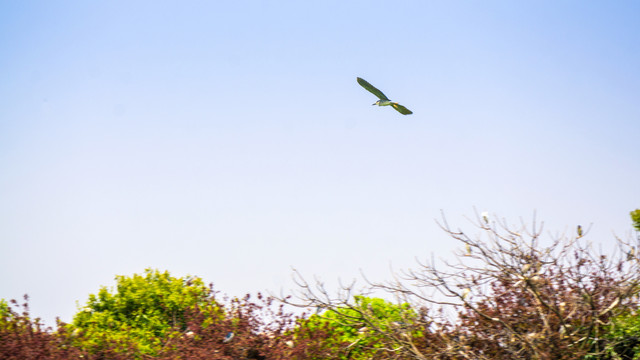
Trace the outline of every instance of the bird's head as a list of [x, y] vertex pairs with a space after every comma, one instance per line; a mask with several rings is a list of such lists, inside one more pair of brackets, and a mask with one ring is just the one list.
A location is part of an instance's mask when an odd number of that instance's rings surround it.
[[381, 101], [382, 100], [378, 100], [373, 104], [372, 103], [372, 107], [374, 105], [379, 105]]

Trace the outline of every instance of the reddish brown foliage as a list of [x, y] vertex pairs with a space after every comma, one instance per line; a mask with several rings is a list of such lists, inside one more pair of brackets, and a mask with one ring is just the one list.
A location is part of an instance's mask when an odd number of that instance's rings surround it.
[[[271, 359], [323, 359], [332, 357], [332, 351], [323, 347], [323, 339], [330, 335], [329, 331], [301, 329], [295, 336], [292, 331], [293, 326], [302, 319], [284, 311], [282, 305], [276, 306], [272, 299], [258, 294], [255, 303], [249, 295], [242, 299], [231, 299], [225, 309], [227, 316], [211, 323], [210, 313], [199, 308], [192, 309], [185, 314], [187, 321], [187, 328], [180, 336], [167, 339], [163, 351], [154, 359], [217, 359], [221, 360], [248, 359], [262, 360]], [[97, 352], [89, 353], [70, 344], [75, 335], [67, 333], [64, 323], [59, 322], [56, 330], [44, 328], [38, 319], [32, 320], [29, 316], [27, 296], [22, 306], [23, 310], [20, 314], [13, 309], [19, 307], [15, 300], [10, 301], [12, 306], [6, 317], [0, 321], [0, 359], [14, 360], [33, 359], [59, 360], [81, 358], [91, 360], [111, 359], [115, 360], [152, 358], [137, 353], [132, 346], [129, 351], [123, 351], [121, 344], [113, 344]]]
[[[10, 304], [9, 312], [0, 322], [0, 358], [10, 360], [39, 359], [65, 359], [76, 358], [80, 356], [81, 352], [77, 349], [68, 346], [66, 340], [65, 332], [53, 333], [50, 328], [44, 328], [39, 319], [31, 320], [28, 305], [28, 298], [25, 294], [25, 302], [20, 305], [13, 299]], [[22, 308], [21, 313], [14, 310]]]

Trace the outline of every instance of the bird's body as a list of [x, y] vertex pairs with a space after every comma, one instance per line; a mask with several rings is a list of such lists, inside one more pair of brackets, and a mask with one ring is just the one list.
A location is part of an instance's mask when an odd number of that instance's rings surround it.
[[223, 338], [223, 343], [226, 343], [230, 341], [234, 338], [234, 333], [232, 332], [228, 332], [224, 339]]
[[389, 100], [378, 100], [377, 102], [372, 105], [385, 106], [390, 106], [394, 104], [396, 104], [395, 103]]
[[357, 76], [357, 82], [364, 88], [380, 99], [371, 105], [386, 106], [390, 106], [402, 114], [407, 115], [412, 114], [412, 111], [401, 105], [396, 102], [391, 101], [386, 95], [365, 80]]

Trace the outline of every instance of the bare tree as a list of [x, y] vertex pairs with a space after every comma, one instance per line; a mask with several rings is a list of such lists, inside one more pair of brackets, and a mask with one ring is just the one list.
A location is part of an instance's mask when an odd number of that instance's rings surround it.
[[617, 239], [616, 248], [606, 252], [594, 248], [584, 237], [588, 232], [579, 227], [575, 234], [543, 237], [543, 224], [534, 220], [528, 227], [523, 222], [518, 226], [509, 225], [505, 220], [491, 220], [487, 214], [476, 215], [472, 223], [476, 229], [473, 235], [451, 227], [444, 218], [438, 223], [446, 234], [461, 244], [454, 261], [436, 260], [418, 262], [417, 268], [395, 273], [392, 281], [383, 282], [367, 281], [367, 292], [383, 290], [394, 296], [399, 302], [410, 303], [413, 310], [401, 324], [384, 324], [353, 302], [354, 284], [348, 284], [332, 295], [320, 281], [310, 284], [296, 272], [299, 306], [311, 306], [321, 310], [351, 309], [343, 319], [345, 324], [366, 327], [382, 340], [386, 358], [432, 359], [576, 359], [588, 354], [595, 356], [604, 354], [605, 342], [602, 335], [613, 316], [636, 308], [640, 286], [639, 260], [632, 244]]

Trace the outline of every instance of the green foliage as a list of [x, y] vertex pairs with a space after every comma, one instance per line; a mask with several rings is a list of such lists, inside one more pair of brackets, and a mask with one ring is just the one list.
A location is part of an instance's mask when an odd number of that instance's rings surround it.
[[0, 327], [9, 318], [11, 314], [10, 309], [8, 304], [4, 299], [0, 299]]
[[[354, 296], [355, 304], [348, 305], [338, 308], [326, 311], [320, 315], [312, 315], [303, 325], [306, 329], [322, 331], [331, 335], [322, 340], [324, 347], [328, 349], [329, 353], [336, 354], [338, 359], [370, 359], [386, 345], [388, 335], [407, 325], [417, 318], [417, 314], [407, 303], [395, 304], [382, 299], [362, 296]], [[420, 334], [411, 334], [411, 336], [420, 336]]]
[[0, 331], [4, 331], [9, 329], [13, 325], [15, 318], [14, 314], [12, 312], [8, 302], [4, 299], [0, 299]]
[[132, 351], [136, 355], [156, 355], [166, 341], [186, 330], [187, 325], [186, 312], [197, 306], [208, 309], [211, 315], [219, 314], [220, 310], [210, 301], [210, 290], [199, 277], [174, 278], [166, 271], [162, 273], [156, 270], [146, 269], [143, 275], [135, 274], [131, 277], [121, 276], [116, 277], [117, 284], [115, 289], [101, 288], [97, 295], [91, 294], [86, 305], [75, 315], [72, 324], [68, 325], [68, 330], [75, 334], [75, 345], [94, 353], [113, 351], [123, 353]]
[[630, 215], [633, 223], [634, 228], [638, 231], [640, 231], [640, 209], [637, 209], [631, 212], [630, 211]]
[[636, 312], [630, 312], [613, 318], [607, 329], [608, 330], [606, 336], [608, 345], [607, 350], [612, 359], [640, 359], [640, 314]]

